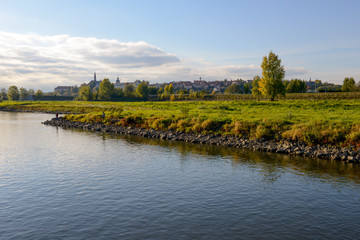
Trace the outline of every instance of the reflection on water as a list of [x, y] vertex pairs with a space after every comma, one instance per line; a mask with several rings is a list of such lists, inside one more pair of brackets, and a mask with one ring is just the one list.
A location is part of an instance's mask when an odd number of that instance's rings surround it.
[[[194, 144], [190, 143], [145, 138], [137, 136], [108, 134], [106, 133], [97, 133], [98, 136], [102, 138], [104, 142], [108, 139], [115, 139], [124, 140], [130, 145], [142, 145], [142, 144], [158, 146], [174, 149], [181, 154], [180, 161], [185, 162], [190, 160], [189, 156], [196, 154], [204, 156], [210, 159], [218, 159], [222, 161], [225, 159], [231, 160], [231, 164], [235, 168], [239, 165], [245, 165], [250, 168], [253, 167], [261, 171], [266, 181], [276, 181], [281, 174], [290, 171], [295, 174], [304, 174], [309, 177], [344, 184], [350, 181], [356, 184], [360, 184], [360, 166], [356, 164], [350, 164], [339, 161], [309, 158], [299, 156], [261, 152], [222, 146]], [[81, 130], [70, 130], [72, 131], [85, 132]], [[90, 135], [94, 135], [94, 133], [86, 133]]]
[[123, 136], [44, 126], [39, 123], [48, 119], [53, 115], [21, 113], [0, 113], [0, 239], [282, 239], [356, 239], [360, 234], [358, 223], [360, 219], [359, 203], [360, 199], [360, 181], [359, 166], [337, 162], [224, 147], [149, 139], [133, 136]]

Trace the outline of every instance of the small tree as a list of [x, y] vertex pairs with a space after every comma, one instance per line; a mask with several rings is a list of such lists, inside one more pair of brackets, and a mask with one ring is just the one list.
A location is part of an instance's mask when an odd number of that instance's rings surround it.
[[271, 50], [269, 55], [263, 57], [263, 61], [261, 66], [262, 70], [262, 77], [259, 83], [260, 90], [263, 95], [270, 97], [271, 102], [279, 95], [285, 96], [285, 89], [283, 84], [283, 80], [285, 73], [284, 66], [281, 65], [281, 60]]
[[14, 85], [12, 86], [10, 86], [7, 92], [7, 96], [10, 101], [12, 101], [19, 100], [19, 94], [20, 96], [18, 88]]
[[37, 100], [40, 100], [43, 96], [44, 95], [42, 91], [43, 90], [38, 89], [35, 93], [35, 96]]
[[5, 88], [2, 88], [0, 91], [0, 100], [6, 100], [7, 98], [7, 92]]
[[166, 99], [170, 97], [171, 94], [173, 94], [173, 85], [171, 84], [167, 85], [164, 87], [164, 90], [162, 94], [161, 93], [161, 98], [163, 99], [167, 98]]
[[89, 85], [85, 85], [85, 84], [81, 86], [79, 90], [79, 100], [88, 101], [92, 100], [93, 98], [93, 94], [91, 89]]
[[143, 81], [137, 86], [136, 91], [136, 95], [143, 100], [147, 100], [149, 95], [149, 93], [148, 82], [144, 81]]
[[232, 84], [226, 88], [224, 93], [227, 94], [237, 94], [241, 93], [242, 90], [239, 84], [235, 83]]
[[28, 98], [29, 94], [28, 90], [25, 88], [21, 87], [20, 90], [20, 99], [23, 100]]
[[149, 93], [149, 95], [157, 95], [158, 88], [154, 87], [148, 87]]
[[341, 90], [341, 91], [346, 92], [350, 92], [355, 90], [355, 81], [353, 77], [346, 77], [343, 82], [343, 84]]
[[254, 77], [252, 83], [251, 82], [252, 88], [252, 95], [256, 97], [259, 101], [261, 94], [261, 92], [259, 88], [260, 76], [258, 76], [258, 75]]
[[99, 89], [99, 94], [98, 96], [99, 100], [110, 101], [112, 98], [113, 93], [115, 88], [113, 83], [111, 83], [109, 79], [103, 79], [100, 84]]

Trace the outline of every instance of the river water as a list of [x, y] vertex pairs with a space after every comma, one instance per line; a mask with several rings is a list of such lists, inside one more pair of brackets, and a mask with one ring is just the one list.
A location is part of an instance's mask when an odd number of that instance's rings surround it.
[[39, 124], [54, 116], [46, 114], [0, 112], [0, 239], [355, 239], [360, 237], [360, 167], [322, 160], [316, 160], [223, 147], [144, 139], [140, 137], [119, 136], [58, 128]]

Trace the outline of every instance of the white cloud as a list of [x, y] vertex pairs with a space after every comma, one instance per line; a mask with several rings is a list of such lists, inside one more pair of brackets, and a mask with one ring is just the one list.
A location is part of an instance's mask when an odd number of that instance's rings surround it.
[[[137, 79], [144, 79], [153, 82], [159, 82], [183, 80], [194, 80], [201, 76], [205, 80], [232, 79], [250, 79], [255, 75], [262, 73], [259, 65], [217, 65], [200, 58], [182, 59], [173, 54], [168, 53], [157, 47], [145, 42], [121, 42], [117, 40], [92, 38], [74, 37], [66, 35], [43, 36], [32, 34], [19, 34], [4, 32], [0, 32], [0, 87], [7, 87], [14, 84], [21, 87], [40, 89], [51, 92], [57, 85], [79, 85], [92, 79], [93, 72], [97, 72], [98, 78], [109, 78], [113, 81], [118, 75], [122, 81], [133, 81]], [[299, 69], [293, 68], [289, 72], [294, 75], [300, 75], [306, 73], [306, 69]]]
[[[0, 32], [0, 70], [2, 74], [0, 76], [0, 86], [14, 84], [21, 86], [36, 88], [44, 87], [50, 89], [57, 85], [76, 84], [80, 84], [91, 78], [92, 72], [96, 71], [100, 72], [104, 75], [111, 73], [115, 74], [124, 73], [131, 78], [130, 73], [137, 73], [132, 69], [162, 68], [162, 66], [180, 62], [179, 58], [145, 42], [120, 42], [116, 40], [89, 38], [72, 37], [67, 35], [45, 36], [41, 36], [32, 34], [24, 35], [4, 32]], [[32, 86], [36, 78], [38, 86]]]

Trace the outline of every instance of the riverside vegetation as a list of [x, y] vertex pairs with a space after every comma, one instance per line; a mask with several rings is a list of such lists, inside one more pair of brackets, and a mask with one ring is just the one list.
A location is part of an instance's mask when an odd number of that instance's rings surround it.
[[[68, 120], [89, 123], [101, 123], [106, 125], [121, 126], [125, 127], [129, 126], [148, 129], [192, 133], [230, 135], [247, 139], [260, 139], [280, 141], [285, 140], [298, 141], [310, 146], [317, 144], [356, 148], [360, 148], [360, 102], [356, 100], [289, 100], [287, 101], [216, 101], [164, 102], [76, 102], [12, 102], [6, 101], [0, 103], [0, 110], [14, 111], [53, 112], [67, 113], [64, 118]], [[101, 116], [105, 111], [105, 119]]]

